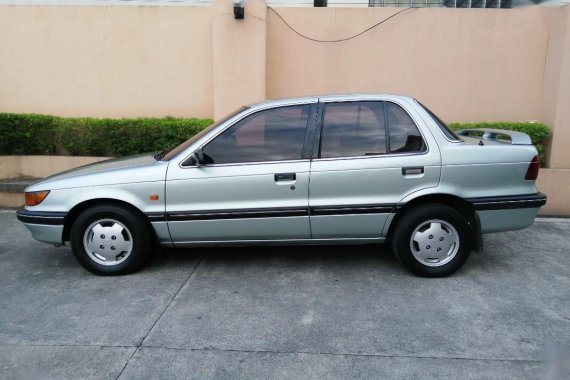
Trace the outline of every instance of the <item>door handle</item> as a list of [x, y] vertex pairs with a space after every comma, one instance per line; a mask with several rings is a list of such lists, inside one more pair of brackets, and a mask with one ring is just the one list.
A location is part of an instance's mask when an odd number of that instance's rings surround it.
[[274, 175], [275, 182], [284, 181], [295, 181], [296, 179], [296, 173], [278, 173]]
[[402, 175], [416, 175], [423, 174], [424, 172], [424, 167], [403, 167], [402, 170]]

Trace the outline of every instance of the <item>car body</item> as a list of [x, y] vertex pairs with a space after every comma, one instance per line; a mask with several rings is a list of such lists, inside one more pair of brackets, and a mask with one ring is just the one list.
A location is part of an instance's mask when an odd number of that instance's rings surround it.
[[463, 131], [461, 138], [412, 97], [379, 94], [374, 95], [338, 95], [269, 101], [242, 108], [169, 152], [112, 159], [74, 169], [43, 179], [26, 189], [27, 205], [16, 214], [37, 240], [58, 245], [70, 240], [75, 256], [88, 270], [100, 274], [123, 274], [139, 269], [150, 253], [153, 244], [177, 247], [247, 244], [391, 243], [396, 254], [408, 269], [417, 274], [428, 276], [448, 275], [462, 266], [472, 249], [482, 250], [481, 234], [520, 229], [531, 225], [546, 197], [537, 191], [535, 184], [539, 164], [536, 149], [526, 134], [495, 130]]

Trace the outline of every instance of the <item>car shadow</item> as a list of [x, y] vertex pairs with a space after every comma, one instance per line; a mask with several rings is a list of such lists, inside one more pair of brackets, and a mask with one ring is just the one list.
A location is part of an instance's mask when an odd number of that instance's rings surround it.
[[146, 267], [146, 270], [153, 270], [165, 266], [184, 264], [197, 260], [206, 261], [211, 265], [239, 266], [256, 264], [262, 262], [277, 264], [297, 266], [315, 266], [323, 264], [329, 265], [358, 266], [363, 264], [389, 268], [401, 267], [388, 245], [295, 245], [293, 246], [255, 246], [221, 247], [171, 248], [163, 248]]
[[[398, 262], [389, 244], [347, 245], [342, 245], [310, 245], [211, 247], [181, 248], [164, 248], [145, 266], [144, 271], [158, 271], [168, 267], [183, 265], [190, 265], [198, 260], [212, 265], [228, 267], [237, 266], [246, 267], [268, 263], [296, 268], [304, 268], [316, 267], [321, 265], [351, 267], [373, 266], [389, 273], [410, 273]], [[456, 274], [464, 274], [490, 273], [510, 267], [512, 258], [504, 255], [506, 247], [501, 246], [499, 250], [495, 243], [482, 252], [472, 252], [467, 262]]]

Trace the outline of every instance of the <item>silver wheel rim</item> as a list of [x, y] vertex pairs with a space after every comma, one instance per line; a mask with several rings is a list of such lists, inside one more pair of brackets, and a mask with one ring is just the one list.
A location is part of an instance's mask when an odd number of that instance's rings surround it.
[[452, 225], [447, 222], [442, 220], [435, 219], [426, 221], [421, 224], [412, 232], [410, 240], [410, 249], [415, 259], [425, 266], [436, 267], [444, 265], [450, 262], [456, 255], [459, 249], [460, 241], [457, 231]]
[[90, 259], [101, 265], [110, 266], [117, 265], [125, 261], [130, 255], [132, 251], [133, 243], [132, 235], [127, 227], [119, 221], [111, 219], [102, 219], [94, 222], [86, 229], [84, 236], [83, 242], [85, 250]]

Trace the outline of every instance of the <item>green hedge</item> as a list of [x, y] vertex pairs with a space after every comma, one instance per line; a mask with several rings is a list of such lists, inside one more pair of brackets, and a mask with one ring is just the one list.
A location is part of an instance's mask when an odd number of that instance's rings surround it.
[[209, 119], [153, 118], [119, 119], [65, 118], [45, 115], [0, 113], [0, 155], [46, 155], [61, 154], [95, 156], [120, 156], [139, 153], [158, 151], [181, 143], [208, 126], [214, 122]]
[[[211, 124], [213, 120], [191, 118], [187, 119], [177, 118], [100, 119], [86, 118], [65, 118], [46, 115], [0, 113], [0, 155], [47, 155], [60, 154], [98, 156], [120, 156], [139, 153], [158, 151], [181, 143]], [[532, 122], [485, 122], [483, 123], [451, 123], [450, 127], [455, 130], [467, 128], [492, 128], [519, 131], [528, 134], [539, 152], [544, 163], [544, 141], [549, 135], [549, 129], [543, 124]]]
[[537, 148], [542, 163], [545, 163], [545, 149], [544, 144], [550, 133], [550, 132], [547, 126], [543, 124], [535, 122], [481, 122], [477, 123], [450, 123], [449, 125], [452, 129], [456, 130], [472, 128], [488, 128], [510, 130], [526, 133], [530, 137], [532, 142]]

